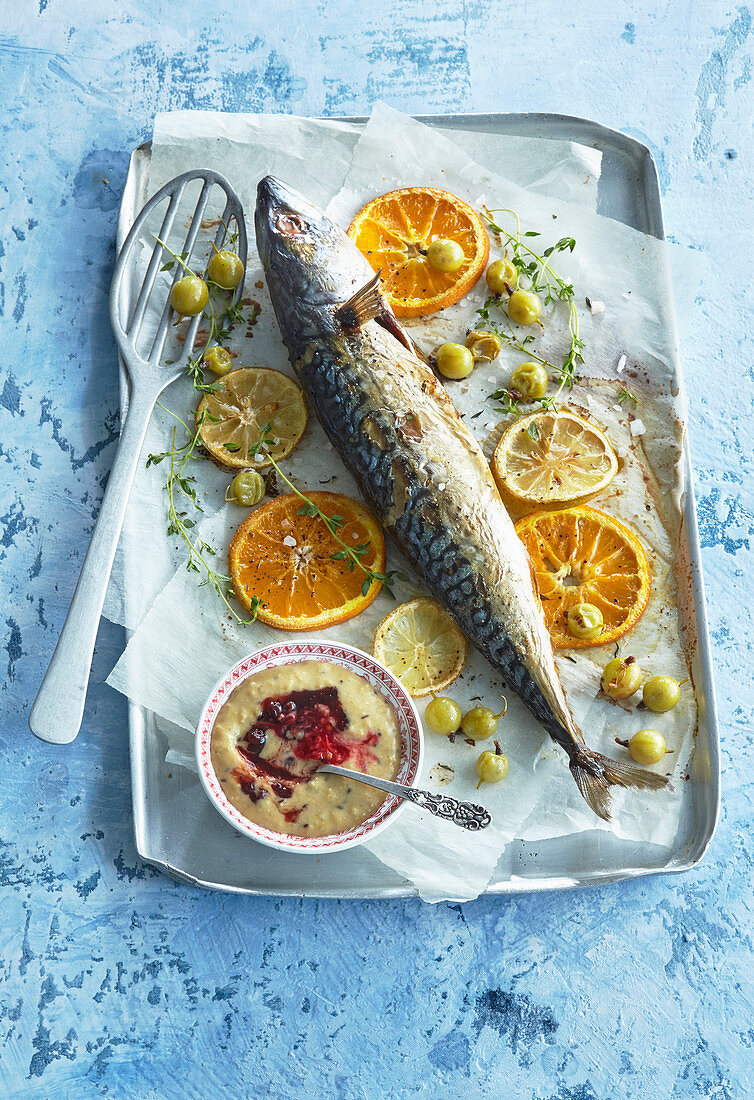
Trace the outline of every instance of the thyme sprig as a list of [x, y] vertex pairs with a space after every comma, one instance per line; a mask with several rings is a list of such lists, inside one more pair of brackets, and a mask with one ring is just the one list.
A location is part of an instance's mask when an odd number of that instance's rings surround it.
[[202, 457], [196, 450], [201, 444], [201, 431], [207, 416], [206, 409], [198, 416], [194, 433], [182, 418], [158, 402], [158, 406], [180, 423], [187, 433], [187, 441], [179, 447], [177, 439], [178, 424], [173, 428], [170, 451], [147, 455], [146, 464], [147, 468], [169, 459], [169, 467], [165, 485], [168, 501], [168, 536], [177, 535], [185, 545], [188, 555], [186, 565], [187, 571], [205, 575], [199, 586], [211, 585], [239, 625], [248, 625], [254, 621], [260, 602], [256, 596], [251, 598], [251, 618], [245, 619], [240, 616], [229, 600], [233, 594], [230, 579], [227, 575], [214, 569], [207, 559], [216, 556], [216, 549], [192, 531], [197, 523], [182, 505], [181, 497], [197, 511], [203, 513], [203, 509], [197, 497], [195, 478], [185, 472], [189, 461]]
[[[538, 254], [525, 240], [542, 235], [533, 230], [522, 232], [518, 214], [508, 207], [483, 212], [489, 226], [499, 236], [511, 253], [510, 261], [518, 273], [519, 280], [524, 279], [532, 291], [541, 295], [546, 305], [558, 301], [568, 304], [569, 316], [568, 323], [569, 347], [560, 364], [553, 364], [532, 350], [533, 334], [521, 338], [513, 328], [506, 314], [504, 327], [495, 324], [489, 311], [494, 308], [504, 312], [505, 299], [492, 295], [477, 312], [496, 335], [516, 351], [554, 371], [559, 380], [556, 392], [539, 399], [537, 403], [546, 410], [556, 407], [557, 401], [564, 389], [571, 389], [576, 378], [576, 367], [583, 362], [583, 343], [579, 334], [579, 320], [573, 285], [565, 281], [553, 268], [549, 258], [556, 254], [575, 251], [576, 243], [574, 237], [564, 237]], [[503, 402], [502, 411], [518, 415], [519, 395], [504, 387], [491, 394], [491, 398]], [[495, 214], [509, 214], [515, 221], [515, 232], [510, 232], [494, 219]]]
[[260, 437], [254, 446], [249, 449], [248, 458], [263, 452], [285, 484], [299, 497], [302, 502], [297, 514], [320, 519], [341, 549], [331, 555], [331, 559], [346, 562], [350, 573], [358, 568], [364, 575], [361, 593], [365, 597], [373, 583], [378, 582], [392, 598], [396, 599], [393, 587], [395, 580], [408, 581], [408, 577], [402, 571], [394, 570], [383, 573], [372, 569], [364, 563], [363, 558], [368, 555], [371, 545], [370, 540], [354, 546], [347, 545], [338, 532], [345, 524], [344, 518], [337, 514], [328, 516], [303, 492], [295, 486], [282, 470], [267, 448], [267, 441], [272, 430], [272, 423], [268, 421], [261, 429]]

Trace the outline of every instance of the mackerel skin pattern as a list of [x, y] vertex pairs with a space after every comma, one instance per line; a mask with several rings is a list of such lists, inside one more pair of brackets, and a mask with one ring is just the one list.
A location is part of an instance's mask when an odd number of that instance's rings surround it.
[[484, 455], [444, 389], [421, 359], [380, 293], [379, 278], [346, 235], [328, 216], [278, 179], [268, 175], [258, 183], [255, 222], [257, 244], [283, 341], [324, 429], [387, 530], [415, 566], [429, 588], [569, 757], [570, 770], [579, 790], [596, 815], [608, 822], [611, 817], [611, 785], [657, 790], [668, 783], [667, 777], [589, 750], [572, 716], [557, 672], [551, 642], [534, 586], [529, 559], [502, 501]]
[[[489, 567], [489, 548], [475, 528], [476, 514], [467, 515], [456, 505], [459, 488], [469, 497], [482, 489], [499, 502], [497, 520], [510, 526], [513, 557], [521, 548], [483, 459], [481, 470], [477, 445], [469, 446], [468, 431], [433, 374], [373, 321], [358, 336], [346, 337], [325, 333], [307, 343], [294, 365], [327, 434], [391, 536], [415, 566], [428, 587], [456, 619], [462, 630], [515, 690], [548, 733], [570, 753], [579, 734], [565, 706], [547, 637], [540, 640], [549, 664], [544, 691], [535, 677], [543, 653], [531, 644], [524, 619], [511, 630], [509, 606], [502, 608], [500, 594]], [[435, 427], [446, 434], [446, 454], [438, 453]], [[435, 425], [434, 408], [442, 423]], [[535, 605], [534, 616], [542, 617]]]

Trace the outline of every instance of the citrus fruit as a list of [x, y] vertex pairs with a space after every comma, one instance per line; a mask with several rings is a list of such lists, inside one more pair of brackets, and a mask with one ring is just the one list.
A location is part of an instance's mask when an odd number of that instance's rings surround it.
[[537, 505], [567, 503], [601, 491], [612, 481], [618, 471], [618, 460], [606, 435], [598, 426], [569, 411], [538, 411], [515, 420], [505, 431], [493, 454], [492, 470], [497, 482], [518, 499]]
[[[215, 460], [226, 467], [260, 469], [270, 464], [268, 454], [278, 461], [288, 455], [298, 443], [306, 427], [308, 416], [302, 391], [296, 382], [281, 372], [269, 368], [254, 367], [238, 369], [225, 374], [215, 390], [201, 398], [196, 411], [202, 445]], [[265, 425], [270, 425], [265, 444], [259, 449]]]
[[421, 697], [440, 691], [453, 682], [460, 674], [466, 661], [467, 645], [465, 637], [451, 616], [434, 600], [422, 597], [400, 605], [384, 618], [375, 630], [373, 648], [374, 656], [390, 669], [412, 696]]
[[[557, 647], [584, 648], [613, 642], [635, 626], [646, 609], [651, 589], [651, 577], [646, 553], [634, 532], [611, 516], [592, 508], [582, 505], [567, 509], [531, 513], [517, 522], [516, 531], [530, 555], [536, 584], [553, 645]], [[577, 639], [568, 631], [567, 613], [578, 604], [589, 604], [599, 609], [604, 621], [602, 632], [594, 639]]]
[[[483, 272], [489, 253], [489, 239], [479, 215], [463, 200], [445, 191], [431, 187], [409, 187], [390, 192], [367, 203], [355, 217], [348, 230], [348, 234], [376, 271], [382, 271], [382, 292], [398, 317], [427, 316], [454, 303], [470, 291]], [[463, 261], [454, 270], [439, 270], [428, 261], [428, 251], [433, 241], [454, 242], [463, 250]]]
[[[306, 514], [308, 506], [297, 493], [277, 497], [255, 510], [238, 529], [231, 543], [228, 559], [229, 573], [235, 594], [248, 611], [255, 597], [260, 602], [256, 617], [267, 625], [290, 631], [315, 630], [341, 623], [357, 615], [375, 599], [382, 585], [374, 580], [363, 594], [367, 574], [357, 565], [349, 569], [350, 562], [336, 556], [343, 553], [343, 548], [319, 515]], [[385, 566], [385, 542], [381, 527], [369, 511], [359, 502], [343, 495], [322, 491], [307, 493], [307, 499], [329, 519], [335, 522], [338, 536], [348, 546], [362, 553], [359, 560], [366, 569], [383, 574]]]

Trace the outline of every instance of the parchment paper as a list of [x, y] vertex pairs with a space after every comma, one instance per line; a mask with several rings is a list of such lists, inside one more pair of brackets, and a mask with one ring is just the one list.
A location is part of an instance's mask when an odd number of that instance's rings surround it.
[[[237, 191], [247, 213], [249, 236], [253, 245], [253, 214], [258, 180], [269, 171], [290, 182], [313, 201], [325, 207], [343, 183], [363, 127], [330, 120], [312, 120], [290, 115], [262, 115], [196, 111], [176, 111], [156, 116], [149, 166], [147, 194], [152, 196], [166, 181], [195, 166], [211, 167], [226, 176]], [[170, 541], [152, 536], [164, 528], [163, 471], [140, 464], [103, 612], [111, 620], [134, 630], [182, 560]], [[502, 162], [511, 167], [513, 176], [536, 192], [555, 195], [595, 210], [602, 153], [574, 143], [448, 130], [467, 154], [492, 167]], [[244, 354], [260, 364], [280, 357], [280, 342], [271, 315], [261, 273], [253, 255], [245, 287], [248, 296], [266, 299], [259, 326], [253, 331], [253, 345], [244, 347]], [[173, 420], [157, 409], [145, 442], [143, 455], [163, 451]], [[162, 396], [161, 403], [182, 416], [192, 399], [189, 383], [176, 382]], [[224, 494], [226, 479], [209, 469], [202, 479], [214, 488], [208, 507]], [[178, 223], [168, 242], [179, 250], [186, 226]], [[129, 583], [129, 562], [140, 561], [138, 586]], [[235, 332], [228, 344], [236, 352], [249, 342]], [[145, 236], [142, 269], [148, 259], [154, 241]]]
[[[651, 554], [655, 587], [652, 605], [630, 640], [630, 650], [648, 669], [686, 676], [675, 605], [673, 563], [679, 537], [680, 457], [683, 408], [676, 382], [675, 355], [664, 246], [581, 207], [522, 188], [475, 161], [452, 140], [385, 107], [378, 107], [355, 147], [342, 188], [329, 207], [342, 225], [373, 194], [419, 180], [449, 189], [473, 203], [519, 210], [525, 228], [542, 232], [542, 246], [568, 234], [579, 241], [574, 255], [557, 257], [558, 270], [574, 282], [580, 307], [586, 295], [605, 306], [599, 314], [580, 308], [587, 361], [583, 374], [598, 379], [570, 395], [608, 428], [625, 466], [611, 490], [593, 503], [635, 526]], [[601, 826], [581, 800], [559, 750], [554, 748], [514, 695], [509, 697], [510, 708], [499, 735], [511, 763], [507, 781], [477, 793], [474, 762], [481, 749], [427, 734], [423, 785], [438, 790], [438, 764], [452, 768], [452, 782], [442, 788], [457, 797], [482, 799], [493, 813], [493, 827], [473, 836], [411, 809], [368, 848], [381, 860], [414, 881], [425, 899], [472, 898], [484, 888], [506, 843], [514, 837], [538, 839]], [[191, 733], [205, 696], [215, 679], [238, 657], [281, 636], [259, 624], [239, 631], [221, 615], [216, 596], [180, 568], [153, 604], [108, 682], [171, 723], [166, 729], [175, 762], [190, 763]], [[613, 830], [620, 837], [670, 846], [675, 836], [683, 793], [682, 773], [691, 748], [696, 715], [692, 692], [686, 688], [682, 703], [668, 715], [651, 717], [675, 751], [664, 769], [675, 771], [675, 792], [652, 796], [618, 792]], [[613, 654], [594, 649], [591, 658], [562, 656], [559, 665], [574, 713], [591, 746], [615, 755], [614, 739], [650, 723], [594, 697], [601, 666]], [[505, 353], [495, 365], [478, 367], [469, 381], [451, 387], [452, 398], [489, 451], [500, 431], [500, 417], [487, 395], [506, 380], [521, 356]], [[313, 419], [303, 442], [287, 461], [286, 471], [299, 486], [355, 493], [355, 488]], [[289, 371], [263, 286], [250, 292], [261, 302], [259, 321], [243, 350], [243, 364], [263, 363]], [[414, 322], [413, 335], [429, 349], [445, 339], [463, 337], [485, 295], [480, 287], [462, 303], [428, 322]], [[503, 689], [499, 679], [481, 656], [472, 650], [462, 677], [451, 690], [462, 706], [478, 700], [494, 705]], [[223, 551], [244, 513], [230, 505], [213, 511], [227, 479], [210, 471], [206, 519], [200, 533]], [[257, 177], [271, 168], [306, 191], [301, 175], [286, 175], [285, 158], [294, 157], [303, 172], [309, 163], [286, 144], [272, 154], [258, 150], [240, 191], [250, 215]], [[369, 650], [373, 627], [393, 604], [383, 594], [364, 614], [337, 628], [337, 637]], [[563, 344], [564, 316], [560, 306], [547, 310], [545, 334], [536, 349], [552, 358]], [[617, 391], [625, 381], [642, 402], [631, 432], [631, 415], [616, 404]], [[161, 171], [171, 176], [187, 166], [178, 155], [179, 142], [160, 151]], [[396, 591], [400, 600], [422, 591], [410, 570], [391, 546], [388, 567], [406, 569], [413, 580]], [[177, 387], [171, 397], [185, 414], [191, 395]], [[246, 291], [260, 280], [251, 258]], [[314, 179], [309, 193], [322, 201]], [[197, 474], [205, 482], [206, 462]]]

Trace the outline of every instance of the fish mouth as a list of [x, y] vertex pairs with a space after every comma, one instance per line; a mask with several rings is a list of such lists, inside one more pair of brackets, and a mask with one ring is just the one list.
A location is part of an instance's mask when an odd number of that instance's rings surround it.
[[284, 206], [293, 209], [295, 205], [293, 192], [284, 182], [272, 175], [267, 175], [259, 181], [257, 189], [257, 212], [269, 214], [278, 211]]

